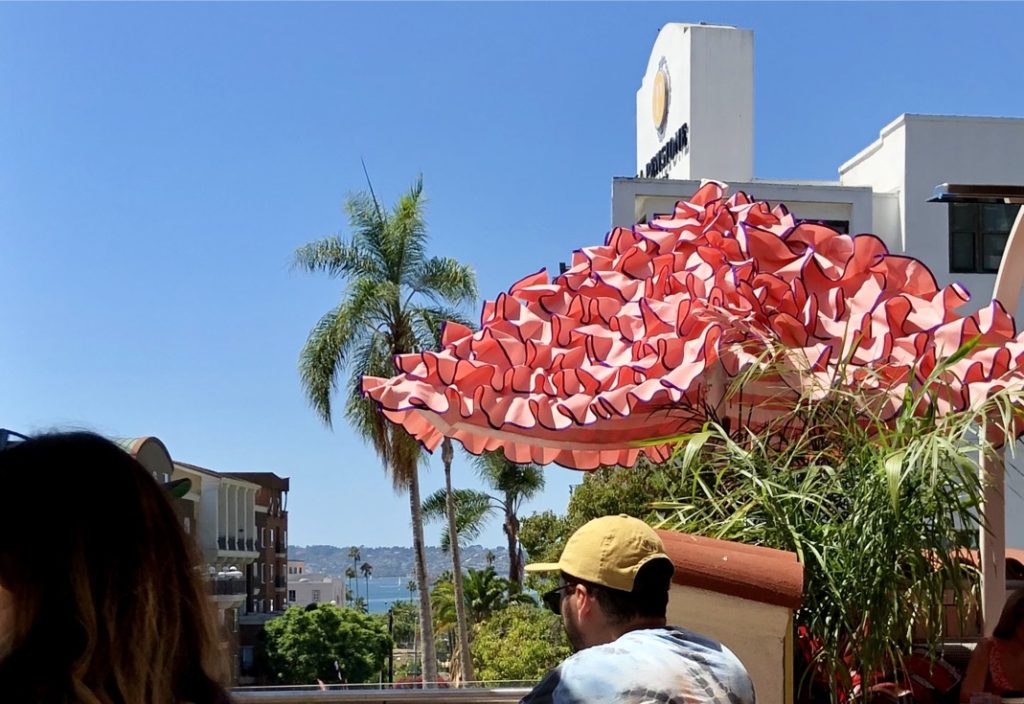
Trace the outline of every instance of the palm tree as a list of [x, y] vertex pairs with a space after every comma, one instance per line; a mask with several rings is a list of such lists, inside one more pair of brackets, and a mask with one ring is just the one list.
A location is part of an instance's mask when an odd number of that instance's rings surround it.
[[449, 535], [453, 538], [450, 543], [453, 568], [453, 580], [456, 621], [458, 636], [459, 671], [460, 681], [470, 681], [474, 679], [473, 666], [469, 642], [469, 633], [463, 585], [463, 579], [456, 521], [456, 512], [451, 479], [451, 468], [454, 452], [450, 438], [444, 437], [442, 449], [442, 457], [445, 474], [445, 498]]
[[371, 191], [350, 196], [346, 205], [352, 232], [348, 241], [336, 236], [309, 243], [296, 251], [295, 264], [301, 269], [342, 279], [347, 284], [341, 301], [315, 324], [299, 358], [302, 382], [311, 405], [326, 424], [332, 424], [332, 402], [343, 369], [347, 370], [345, 416], [357, 432], [371, 443], [398, 491], [408, 491], [424, 647], [424, 681], [437, 680], [423, 534], [418, 468], [424, 457], [420, 447], [405, 430], [388, 422], [376, 404], [362, 395], [362, 376], [388, 377], [394, 373], [393, 359], [397, 354], [412, 353], [432, 348], [439, 321], [461, 319], [452, 307], [475, 302], [477, 292], [474, 271], [451, 258], [428, 257], [422, 178], [390, 209], [382, 208]]
[[368, 605], [369, 603], [369, 579], [372, 574], [373, 568], [369, 563], [365, 562], [360, 566], [360, 570], [365, 580], [366, 587], [365, 598]]
[[408, 580], [406, 587], [407, 591], [409, 591], [410, 595], [410, 602], [413, 598], [413, 593], [417, 591], [418, 587], [416, 580]]
[[506, 536], [509, 556], [509, 582], [516, 591], [521, 591], [523, 578], [523, 555], [519, 540], [520, 521], [518, 515], [523, 503], [537, 495], [544, 487], [544, 474], [540, 467], [534, 464], [516, 464], [507, 459], [501, 451], [494, 451], [473, 458], [479, 474], [500, 495], [495, 499], [503, 515], [503, 530]]
[[352, 585], [357, 576], [356, 572], [351, 566], [345, 569], [345, 575], [348, 581], [348, 585], [349, 591], [347, 600], [351, 601], [358, 597], [358, 592], [352, 589]]
[[494, 612], [499, 611], [512, 603], [536, 604], [533, 598], [527, 594], [514, 591], [510, 586], [509, 580], [497, 575], [493, 567], [489, 567], [482, 570], [469, 570], [466, 576], [465, 585], [465, 592], [466, 600], [472, 619], [476, 624], [490, 617]]
[[[474, 458], [474, 462], [482, 479], [494, 490], [495, 494], [471, 490], [454, 490], [454, 497], [457, 515], [456, 524], [458, 535], [465, 540], [471, 540], [479, 535], [492, 511], [499, 510], [503, 517], [503, 530], [506, 535], [510, 561], [508, 582], [514, 591], [521, 591], [523, 575], [523, 557], [519, 539], [520, 522], [518, 514], [524, 502], [538, 494], [544, 487], [544, 476], [542, 470], [535, 464], [517, 464], [510, 461], [498, 450]], [[446, 497], [442, 490], [431, 495], [424, 503], [423, 516], [428, 519], [440, 518]], [[442, 534], [442, 548], [450, 542], [447, 528]]]
[[[361, 557], [359, 547], [351, 546], [348, 551], [348, 557], [353, 560], [353, 565], [352, 570], [354, 574], [357, 574], [358, 566], [358, 562]], [[358, 580], [356, 580], [356, 587], [355, 594], [358, 598]]]

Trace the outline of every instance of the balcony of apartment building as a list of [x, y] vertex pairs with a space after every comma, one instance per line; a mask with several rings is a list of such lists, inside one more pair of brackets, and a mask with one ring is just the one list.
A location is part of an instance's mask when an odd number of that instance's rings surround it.
[[255, 500], [261, 486], [236, 477], [186, 463], [175, 462], [175, 477], [189, 477], [199, 492], [196, 521], [198, 525], [196, 536], [204, 557], [215, 573], [233, 568], [244, 572], [245, 566], [255, 560], [258, 555]]

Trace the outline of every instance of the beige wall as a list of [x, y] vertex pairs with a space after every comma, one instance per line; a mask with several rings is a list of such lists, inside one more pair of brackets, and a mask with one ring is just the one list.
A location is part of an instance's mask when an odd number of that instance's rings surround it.
[[690, 587], [673, 584], [668, 607], [668, 620], [670, 624], [689, 629], [720, 641], [737, 655], [749, 672], [753, 681], [758, 704], [790, 704], [793, 696], [787, 690], [787, 681], [792, 679], [792, 653], [790, 649], [791, 615], [789, 609]]

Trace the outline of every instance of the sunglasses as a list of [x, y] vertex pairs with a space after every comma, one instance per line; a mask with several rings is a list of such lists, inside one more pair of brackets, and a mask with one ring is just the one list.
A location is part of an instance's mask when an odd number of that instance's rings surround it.
[[573, 588], [576, 585], [566, 584], [544, 593], [542, 596], [542, 601], [551, 611], [557, 615], [561, 615], [561, 602], [563, 597], [561, 593], [565, 590]]
[[28, 440], [28, 437], [10, 430], [2, 428], [0, 428], [0, 450], [6, 449], [8, 447], [22, 441]]

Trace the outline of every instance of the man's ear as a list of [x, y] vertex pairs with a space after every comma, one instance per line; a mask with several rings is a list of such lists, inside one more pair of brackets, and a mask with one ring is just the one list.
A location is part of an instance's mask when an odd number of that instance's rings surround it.
[[596, 602], [593, 593], [589, 591], [583, 584], [577, 584], [574, 588], [576, 599], [576, 605], [578, 614], [582, 617], [591, 615], [596, 606]]

